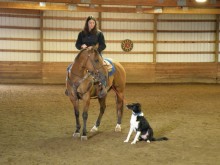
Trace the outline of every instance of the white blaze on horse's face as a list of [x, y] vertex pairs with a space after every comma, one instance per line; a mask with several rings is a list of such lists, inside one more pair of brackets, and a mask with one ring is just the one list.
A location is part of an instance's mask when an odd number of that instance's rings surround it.
[[83, 55], [83, 57], [85, 61], [85, 66], [88, 71], [94, 76], [95, 80], [101, 83], [102, 85], [107, 86], [107, 82], [108, 72], [107, 68], [104, 65], [103, 58], [99, 55], [98, 51], [91, 47], [92, 48], [88, 48], [85, 52], [86, 54]]

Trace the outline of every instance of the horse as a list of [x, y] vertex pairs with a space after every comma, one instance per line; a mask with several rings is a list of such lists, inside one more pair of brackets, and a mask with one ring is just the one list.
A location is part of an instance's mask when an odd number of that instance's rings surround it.
[[120, 63], [113, 60], [110, 61], [114, 67], [115, 71], [112, 75], [110, 75], [106, 64], [104, 60], [95, 47], [90, 47], [81, 50], [75, 58], [72, 64], [69, 65], [67, 69], [66, 84], [66, 94], [69, 98], [72, 104], [73, 104], [73, 108], [75, 113], [76, 125], [76, 129], [74, 133], [73, 132], [73, 137], [80, 137], [80, 130], [81, 126], [79, 118], [79, 100], [82, 100], [83, 104], [83, 110], [82, 114], [83, 122], [83, 128], [81, 138], [81, 140], [87, 140], [87, 130], [86, 125], [88, 117], [88, 111], [90, 103], [90, 99], [97, 98], [99, 103], [100, 107], [99, 115], [95, 123], [95, 124], [91, 130], [91, 132], [97, 132], [101, 122], [101, 120], [106, 108], [106, 99], [108, 91], [112, 89], [115, 91], [116, 103], [117, 123], [115, 128], [115, 132], [121, 132], [121, 124], [123, 112], [124, 100], [124, 93], [126, 81], [126, 73], [124, 67]]

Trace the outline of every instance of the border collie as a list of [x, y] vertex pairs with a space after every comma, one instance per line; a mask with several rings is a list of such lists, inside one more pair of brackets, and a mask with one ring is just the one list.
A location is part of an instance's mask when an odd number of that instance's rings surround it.
[[153, 130], [148, 122], [144, 116], [143, 112], [141, 110], [141, 104], [139, 103], [134, 103], [126, 105], [127, 109], [132, 111], [132, 113], [130, 121], [130, 129], [127, 137], [125, 141], [123, 142], [128, 142], [133, 131], [137, 133], [136, 134], [134, 140], [130, 143], [132, 144], [136, 144], [137, 141], [146, 141], [150, 143], [152, 141], [158, 141], [167, 140], [169, 139], [165, 137], [157, 138], [157, 139], [153, 137]]

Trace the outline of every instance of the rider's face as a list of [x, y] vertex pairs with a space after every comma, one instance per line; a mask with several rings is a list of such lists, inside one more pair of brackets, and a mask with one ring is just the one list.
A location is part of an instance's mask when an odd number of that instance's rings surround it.
[[89, 32], [90, 31], [95, 27], [95, 21], [91, 19], [91, 20], [88, 21]]

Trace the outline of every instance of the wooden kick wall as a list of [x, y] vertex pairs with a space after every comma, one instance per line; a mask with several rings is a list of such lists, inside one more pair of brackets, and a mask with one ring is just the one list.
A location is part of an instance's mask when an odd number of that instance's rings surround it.
[[[0, 9], [0, 83], [27, 83], [50, 84], [61, 84], [65, 83], [66, 68], [73, 60], [78, 51], [75, 47], [75, 43], [78, 32], [82, 29], [85, 19], [88, 15], [93, 15], [98, 19], [98, 23], [105, 36], [107, 47], [103, 54], [104, 57], [112, 58], [122, 63], [127, 73], [127, 83], [186, 83], [190, 82], [209, 83], [220, 83], [220, 70], [219, 33], [220, 26], [219, 15], [167, 15], [139, 14], [135, 13], [131, 14], [113, 13], [85, 13], [61, 11], [46, 11], [42, 12], [36, 11], [30, 11], [8, 10]], [[121, 41], [125, 39], [133, 40], [134, 46], [131, 52], [124, 52], [121, 48]]]
[[[122, 65], [124, 66], [127, 73], [127, 83], [196, 83], [220, 83], [220, 63], [158, 63], [127, 63], [123, 62]], [[1, 76], [0, 83], [26, 83], [49, 84], [65, 84], [66, 68], [69, 63], [61, 62], [57, 63], [53, 62], [49, 63], [50, 62], [41, 63], [43, 62], [4, 62], [0, 62], [0, 70]]]

